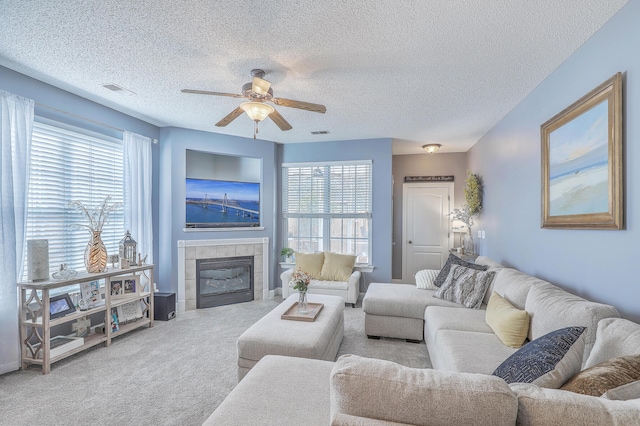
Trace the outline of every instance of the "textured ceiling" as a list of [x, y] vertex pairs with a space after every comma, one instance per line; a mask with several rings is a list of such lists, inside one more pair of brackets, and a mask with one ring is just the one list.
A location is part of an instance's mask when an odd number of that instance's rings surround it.
[[[278, 106], [278, 110], [294, 127], [283, 133], [268, 119], [259, 125], [259, 138], [281, 143], [378, 138], [394, 138], [394, 154], [420, 153], [421, 144], [442, 143], [441, 152], [465, 152], [522, 99], [620, 9], [629, 0], [412, 0], [398, 1], [312, 0], [266, 1], [120, 0], [0, 1], [0, 64], [159, 126], [175, 126], [248, 137], [253, 135], [253, 122], [244, 114], [224, 129], [213, 125], [241, 103], [240, 99], [180, 93], [183, 88], [239, 93], [243, 84], [250, 81], [251, 68], [263, 68], [276, 96], [327, 105], [326, 115]], [[101, 86], [112, 82], [136, 93], [131, 96], [113, 93]], [[317, 130], [329, 130], [327, 135], [311, 135]]]

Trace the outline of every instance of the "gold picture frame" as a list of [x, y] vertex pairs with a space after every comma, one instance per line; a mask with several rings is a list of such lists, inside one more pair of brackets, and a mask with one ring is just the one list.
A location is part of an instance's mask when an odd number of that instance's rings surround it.
[[619, 72], [541, 126], [542, 170], [542, 228], [581, 229], [601, 229], [618, 230], [623, 229], [623, 174], [622, 151], [622, 74]]

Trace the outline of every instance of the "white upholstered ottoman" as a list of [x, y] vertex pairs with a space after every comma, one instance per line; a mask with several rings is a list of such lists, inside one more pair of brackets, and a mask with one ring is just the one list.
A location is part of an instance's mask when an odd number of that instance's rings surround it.
[[308, 302], [325, 304], [323, 308], [313, 322], [286, 320], [281, 319], [281, 315], [299, 299], [297, 293], [290, 296], [279, 305], [249, 328], [237, 340], [238, 358], [238, 380], [240, 381], [255, 364], [266, 355], [282, 355], [331, 361], [335, 359], [344, 334], [344, 300], [338, 296], [307, 294]]

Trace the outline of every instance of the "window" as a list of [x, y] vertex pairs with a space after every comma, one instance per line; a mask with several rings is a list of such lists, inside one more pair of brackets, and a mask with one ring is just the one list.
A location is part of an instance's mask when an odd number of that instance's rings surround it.
[[[66, 263], [69, 269], [84, 271], [84, 252], [91, 235], [85, 228], [73, 225], [86, 223], [86, 219], [70, 205], [71, 201], [80, 201], [88, 208], [93, 208], [101, 203], [108, 194], [114, 202], [123, 202], [123, 159], [122, 140], [84, 131], [57, 123], [36, 121], [34, 125], [31, 158], [31, 169], [27, 204], [26, 239], [47, 239], [49, 247], [49, 262], [53, 272], [59, 264]], [[109, 254], [117, 254], [119, 241], [123, 238], [124, 212], [121, 207], [110, 215], [101, 235]]]
[[372, 161], [353, 162], [284, 164], [282, 176], [283, 199], [282, 204], [286, 246], [301, 252], [331, 251], [336, 253], [357, 255], [356, 263], [369, 265], [371, 257], [371, 244], [370, 239], [372, 195]]

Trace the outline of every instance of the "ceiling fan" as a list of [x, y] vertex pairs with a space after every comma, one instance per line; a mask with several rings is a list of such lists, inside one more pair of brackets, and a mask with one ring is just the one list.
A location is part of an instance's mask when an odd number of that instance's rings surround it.
[[186, 89], [182, 89], [181, 92], [186, 93], [199, 94], [240, 98], [245, 98], [249, 100], [243, 103], [222, 119], [215, 125], [218, 127], [223, 127], [229, 124], [244, 112], [256, 123], [254, 135], [258, 132], [256, 124], [268, 117], [284, 132], [293, 128], [279, 112], [265, 102], [270, 102], [279, 106], [294, 108], [321, 113], [326, 113], [326, 107], [323, 105], [305, 102], [282, 98], [277, 98], [273, 97], [273, 90], [270, 82], [264, 79], [265, 73], [262, 69], [253, 69], [251, 72], [252, 77], [252, 82], [242, 85], [242, 94], [236, 94], [198, 90]]

